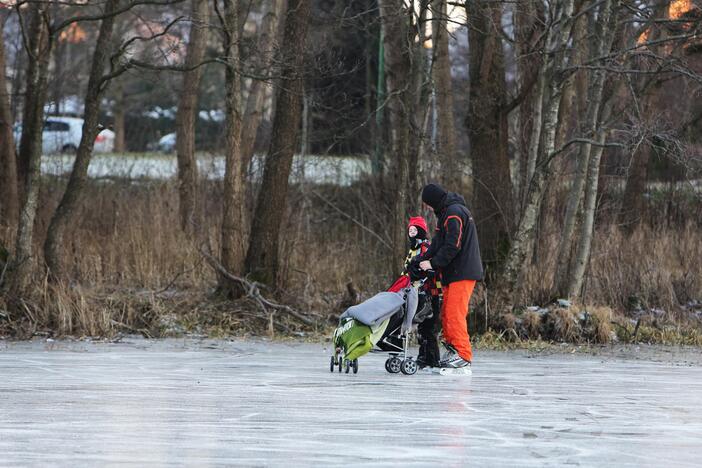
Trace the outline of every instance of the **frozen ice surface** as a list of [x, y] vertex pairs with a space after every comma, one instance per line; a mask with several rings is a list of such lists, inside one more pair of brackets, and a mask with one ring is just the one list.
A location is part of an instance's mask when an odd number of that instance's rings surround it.
[[702, 460], [702, 367], [576, 355], [528, 356], [524, 353], [478, 352], [471, 377], [445, 377], [428, 374], [410, 376], [386, 374], [383, 354], [372, 354], [360, 359], [359, 374], [329, 373], [329, 354], [324, 345], [254, 341], [170, 340], [154, 342], [131, 338], [118, 344], [72, 342], [0, 343], [0, 466], [224, 466], [326, 466], [363, 464], [373, 466], [632, 466], [699, 467]]

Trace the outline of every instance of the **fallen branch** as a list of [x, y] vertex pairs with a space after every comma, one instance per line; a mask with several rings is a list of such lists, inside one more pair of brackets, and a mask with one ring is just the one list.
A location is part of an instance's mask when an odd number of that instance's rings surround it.
[[256, 301], [265, 313], [269, 314], [267, 307], [277, 310], [281, 310], [286, 312], [293, 317], [307, 325], [314, 326], [316, 325], [314, 321], [304, 316], [289, 306], [282, 304], [278, 304], [262, 296], [259, 286], [261, 285], [254, 281], [250, 281], [232, 274], [223, 267], [220, 262], [211, 255], [202, 249], [199, 249], [200, 252], [214, 270], [227, 278], [240, 284], [246, 292], [246, 296]]

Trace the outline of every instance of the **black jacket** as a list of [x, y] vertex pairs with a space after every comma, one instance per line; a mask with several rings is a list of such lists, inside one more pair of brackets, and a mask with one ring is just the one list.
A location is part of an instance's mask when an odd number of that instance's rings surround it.
[[466, 206], [463, 197], [455, 193], [450, 192], [446, 195], [443, 205], [435, 211], [438, 220], [436, 231], [429, 248], [421, 258], [430, 260], [433, 268], [441, 272], [441, 281], [445, 284], [463, 280], [483, 280], [483, 271], [476, 229], [472, 215]]

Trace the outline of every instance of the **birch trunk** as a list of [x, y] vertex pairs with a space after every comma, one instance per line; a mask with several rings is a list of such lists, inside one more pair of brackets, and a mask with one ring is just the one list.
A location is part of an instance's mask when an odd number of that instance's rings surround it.
[[29, 17], [27, 61], [27, 80], [18, 163], [18, 168], [22, 202], [17, 231], [10, 288], [13, 300], [21, 298], [27, 290], [31, 280], [31, 276], [35, 263], [32, 255], [33, 233], [38, 204], [40, 184], [40, 168], [42, 149], [42, 135], [44, 116], [44, 105], [47, 93], [48, 69], [51, 47], [51, 41], [48, 33], [47, 18], [48, 4], [34, 3], [29, 5]]
[[590, 159], [587, 177], [587, 186], [583, 209], [583, 220], [581, 224], [581, 230], [579, 243], [572, 275], [567, 287], [567, 291], [568, 297], [575, 298], [579, 297], [582, 289], [585, 271], [589, 261], [593, 235], [597, 201], [598, 185], [600, 161], [603, 151], [603, 145], [605, 141], [605, 131], [601, 130], [597, 138], [599, 145], [591, 152], [593, 153]]
[[573, 10], [573, 0], [566, 0], [557, 4], [555, 13], [556, 23], [552, 25], [547, 33], [546, 48], [541, 73], [543, 74], [545, 94], [543, 100], [543, 122], [540, 139], [540, 156], [534, 165], [534, 173], [529, 182], [524, 208], [508, 254], [504, 270], [503, 288], [510, 291], [517, 290], [518, 283], [530, 249], [534, 243], [534, 236], [543, 193], [550, 174], [550, 166], [553, 159], [558, 114], [563, 83], [561, 72], [565, 57], [565, 50], [570, 34]]
[[[515, 6], [517, 66], [520, 91], [531, 85], [532, 80], [536, 80], [534, 85], [519, 107], [518, 112], [518, 143], [519, 147], [518, 156], [517, 173], [514, 179], [515, 183], [514, 192], [517, 202], [515, 206], [518, 213], [525, 197], [529, 179], [527, 167], [530, 151], [533, 155], [532, 176], [538, 149], [538, 138], [541, 122], [541, 103], [544, 85], [543, 79], [538, 79], [542, 61], [540, 57], [532, 51], [536, 38], [544, 30], [541, 26], [544, 22], [542, 8], [537, 8], [533, 2], [520, 2]], [[537, 141], [536, 148], [531, 148], [531, 141]], [[534, 129], [534, 125], [538, 125], [538, 129]], [[534, 130], [536, 135], [532, 137]]]
[[[263, 118], [266, 93], [271, 87], [269, 82], [254, 78], [251, 83], [246, 104], [246, 108], [243, 121], [241, 151], [243, 160], [242, 169], [244, 174], [248, 173], [249, 166], [254, 153], [254, 149], [257, 133]], [[273, 0], [272, 6], [269, 2], [265, 3], [271, 7], [264, 14], [261, 27], [261, 31], [258, 38], [257, 50], [260, 55], [260, 62], [256, 70], [258, 75], [265, 75], [271, 72], [273, 56], [278, 37], [279, 23], [284, 12], [285, 0]]]
[[[561, 296], [569, 292], [571, 255], [576, 220], [589, 172], [592, 145], [583, 142], [578, 149], [577, 166], [574, 181], [569, 193], [564, 224], [558, 248], [556, 278], [557, 291]], [[587, 112], [585, 121], [581, 124], [581, 131], [584, 137], [591, 138], [596, 135], [603, 97], [605, 74], [604, 70], [594, 70], [590, 75], [590, 85], [587, 92]], [[594, 58], [601, 57], [611, 48], [613, 36], [611, 32], [606, 31], [602, 25], [607, 25], [612, 15], [612, 0], [608, 0], [603, 4], [600, 16], [595, 20], [593, 12], [590, 16], [590, 29], [598, 32], [593, 37], [594, 44], [590, 46], [590, 56]], [[584, 54], [576, 53], [576, 63], [583, 63]], [[581, 40], [585, 40], [584, 32], [579, 30]], [[585, 21], [581, 16], [580, 21]]]
[[[612, 105], [609, 101], [612, 93], [608, 96], [607, 102], [603, 104], [604, 98], [604, 84], [607, 74], [603, 69], [593, 71], [591, 88], [588, 92], [588, 133], [594, 135], [599, 145], [592, 149], [590, 143], [585, 143], [586, 151], [592, 152], [589, 163], [586, 184], [586, 189], [579, 243], [572, 274], [562, 291], [566, 291], [569, 297], [578, 297], [582, 288], [584, 275], [590, 256], [590, 252], [594, 230], [594, 223], [598, 190], [600, 164], [606, 133], [598, 124], [607, 120], [610, 114]], [[597, 23], [594, 28], [596, 32], [594, 36], [593, 56], [602, 57], [611, 51], [615, 34], [619, 0], [607, 0], [602, 7]], [[596, 115], [590, 119], [593, 109]]]

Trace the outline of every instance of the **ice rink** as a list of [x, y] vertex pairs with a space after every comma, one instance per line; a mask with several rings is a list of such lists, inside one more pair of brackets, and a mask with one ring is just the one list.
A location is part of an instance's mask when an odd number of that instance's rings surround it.
[[310, 466], [361, 465], [374, 466], [604, 466], [699, 467], [702, 462], [702, 367], [639, 360], [581, 355], [529, 355], [525, 352], [477, 352], [472, 377], [446, 377], [435, 375], [390, 375], [383, 369], [384, 355], [374, 354], [360, 358], [359, 374], [329, 373], [329, 353], [324, 344], [287, 343], [258, 341], [170, 340], [153, 342], [129, 337], [120, 343], [50, 342], [12, 343], [0, 341], [0, 466]]

